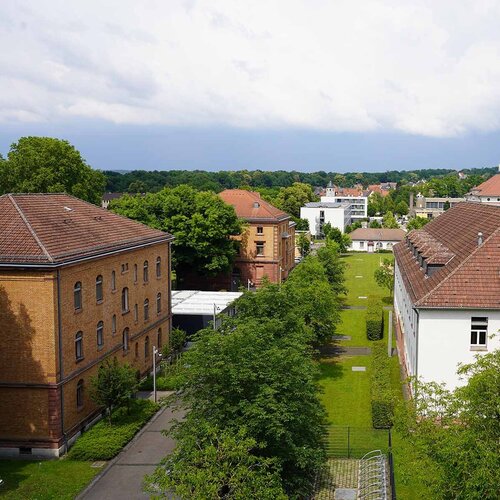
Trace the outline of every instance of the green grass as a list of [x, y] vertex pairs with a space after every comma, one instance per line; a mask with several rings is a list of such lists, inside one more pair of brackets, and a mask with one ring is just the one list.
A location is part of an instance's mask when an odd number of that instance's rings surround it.
[[370, 342], [366, 336], [366, 328], [365, 324], [366, 314], [366, 310], [352, 310], [344, 309], [341, 313], [341, 322], [337, 329], [337, 334], [351, 336], [351, 340], [344, 340], [340, 342], [344, 346], [369, 346]]
[[[344, 255], [342, 258], [347, 264], [345, 274], [348, 291], [345, 301], [346, 305], [357, 306], [366, 306], [366, 299], [359, 299], [360, 296], [373, 296], [382, 299], [389, 306], [392, 302], [389, 291], [385, 288], [380, 287], [376, 282], [374, 278], [374, 273], [383, 259], [393, 259], [393, 254], [371, 254], [358, 252]], [[362, 278], [356, 278], [356, 276], [362, 276]]]
[[90, 481], [101, 469], [91, 467], [91, 462], [83, 462], [65, 459], [38, 462], [14, 460], [0, 460], [0, 478], [4, 480], [4, 484], [0, 488], [0, 497], [13, 500], [26, 499], [47, 500], [52, 499], [69, 500], [74, 498]]

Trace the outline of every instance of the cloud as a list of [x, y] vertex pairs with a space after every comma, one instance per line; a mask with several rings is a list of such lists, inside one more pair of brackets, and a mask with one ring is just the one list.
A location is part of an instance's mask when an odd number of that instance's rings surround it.
[[90, 117], [121, 124], [159, 124], [189, 126], [229, 125], [244, 128], [300, 128], [331, 131], [394, 131], [437, 137], [498, 130], [500, 126], [500, 0], [439, 0], [366, 0], [358, 2], [347, 0], [272, 0], [257, 2], [234, 0], [164, 1], [98, 0], [3, 0], [0, 4], [0, 121], [56, 123]]

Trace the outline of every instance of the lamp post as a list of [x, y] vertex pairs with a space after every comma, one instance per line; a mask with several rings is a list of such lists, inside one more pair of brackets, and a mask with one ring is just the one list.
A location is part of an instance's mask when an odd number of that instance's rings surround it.
[[247, 279], [247, 290], [250, 291], [250, 289], [253, 284], [251, 280], [249, 279]]
[[162, 355], [156, 347], [157, 346], [153, 346], [152, 350], [153, 352], [153, 385], [154, 401], [156, 404], [157, 400], [156, 379], [156, 356], [160, 357], [160, 359]]
[[213, 311], [213, 329], [216, 330], [217, 330], [216, 319], [217, 311], [221, 309], [214, 303], [213, 306], [214, 306]]

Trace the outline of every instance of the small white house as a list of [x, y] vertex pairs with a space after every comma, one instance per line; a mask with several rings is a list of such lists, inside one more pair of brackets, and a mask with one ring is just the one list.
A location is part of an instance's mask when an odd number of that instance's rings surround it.
[[500, 348], [500, 207], [481, 203], [463, 202], [451, 208], [419, 230], [411, 231], [405, 239], [394, 247], [395, 265], [394, 307], [397, 321], [398, 349], [401, 361], [408, 375], [430, 381], [445, 383], [451, 390], [464, 383], [456, 373], [459, 363], [472, 363], [477, 356]]
[[370, 228], [357, 228], [349, 234], [351, 241], [350, 251], [363, 251], [372, 253], [378, 250], [388, 250], [392, 251], [394, 245], [398, 243], [404, 239], [406, 232], [400, 229]]
[[330, 223], [332, 227], [338, 228], [343, 232], [345, 231], [345, 227], [350, 224], [351, 218], [351, 207], [349, 203], [317, 202], [311, 202], [300, 208], [300, 218], [308, 220], [309, 224], [309, 230], [312, 236], [317, 237], [323, 235], [323, 227], [325, 223]]

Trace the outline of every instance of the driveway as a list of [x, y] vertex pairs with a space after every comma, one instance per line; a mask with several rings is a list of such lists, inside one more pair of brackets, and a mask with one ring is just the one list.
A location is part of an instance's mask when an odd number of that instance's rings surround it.
[[76, 498], [88, 500], [142, 499], [150, 497], [142, 489], [142, 483], [145, 475], [152, 473], [163, 457], [170, 453], [174, 449], [175, 443], [171, 438], [163, 435], [162, 431], [170, 428], [174, 420], [182, 418], [183, 414], [179, 411], [174, 412], [171, 407], [163, 407], [141, 431], [88, 487]]

